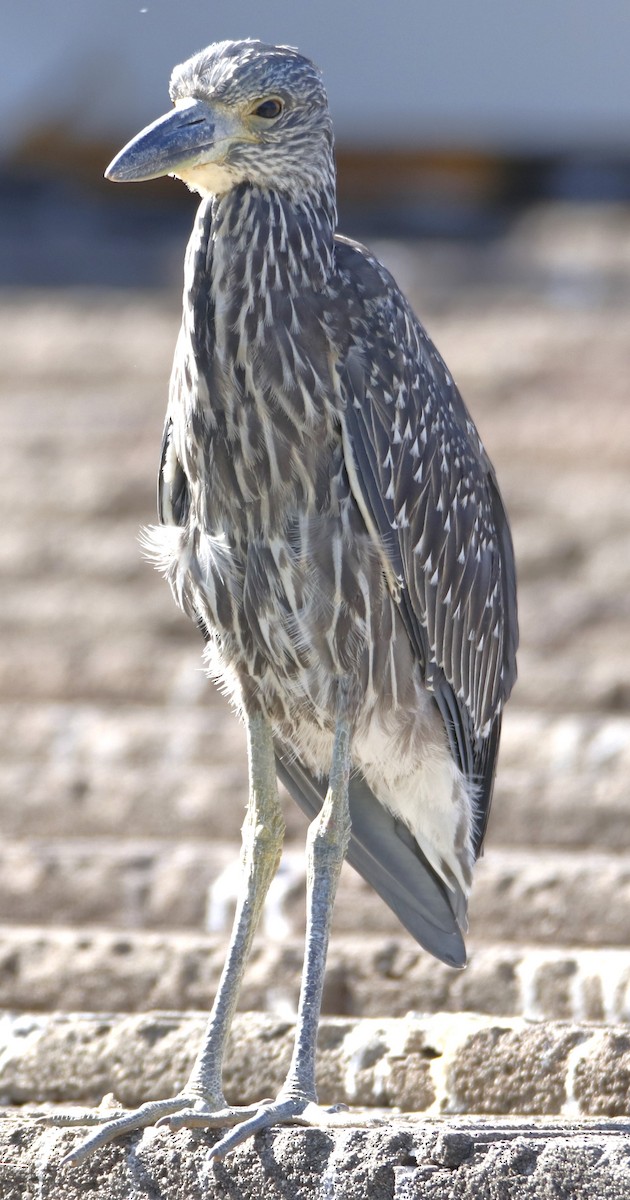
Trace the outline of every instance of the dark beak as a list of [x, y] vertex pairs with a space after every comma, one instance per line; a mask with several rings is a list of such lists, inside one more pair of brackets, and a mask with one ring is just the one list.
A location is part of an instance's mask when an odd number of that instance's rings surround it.
[[215, 138], [215, 118], [210, 106], [201, 100], [191, 99], [159, 118], [136, 135], [115, 157], [105, 171], [105, 178], [118, 182], [129, 182], [149, 180], [176, 172], [178, 166], [192, 164], [213, 145]]

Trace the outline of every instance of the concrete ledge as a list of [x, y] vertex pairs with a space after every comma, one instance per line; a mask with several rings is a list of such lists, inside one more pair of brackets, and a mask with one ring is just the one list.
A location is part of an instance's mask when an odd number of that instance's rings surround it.
[[[112, 838], [6, 840], [0, 849], [0, 920], [23, 924], [108, 924], [125, 928], [202, 928], [207, 918], [213, 931], [229, 931], [240, 877], [237, 847], [230, 841], [117, 840]], [[477, 865], [470, 909], [470, 934], [488, 940], [590, 946], [626, 946], [630, 924], [630, 876], [624, 856], [605, 853], [515, 851], [495, 847]], [[333, 928], [336, 933], [399, 935], [400, 923], [375, 892], [347, 864], [343, 867], [336, 901]], [[303, 845], [290, 844], [283, 873], [274, 884], [272, 917], [277, 937], [284, 938], [303, 930], [305, 883]]]
[[[41, 837], [125, 834], [129, 837], [238, 837], [246, 796], [246, 754], [244, 729], [208, 687], [202, 705], [155, 706], [126, 703], [123, 708], [83, 703], [0, 704], [0, 824], [6, 836], [23, 837], [37, 829]], [[496, 797], [489, 830], [492, 844], [571, 846], [616, 850], [629, 845], [630, 829], [627, 819], [627, 780], [630, 773], [630, 718], [589, 714], [529, 713], [510, 706], [505, 716]], [[288, 805], [287, 814], [292, 834], [304, 826], [296, 806]], [[26, 538], [29, 564], [33, 552]]]
[[217, 1135], [184, 1131], [149, 1130], [102, 1149], [76, 1169], [61, 1168], [60, 1161], [76, 1141], [77, 1131], [45, 1127], [20, 1114], [6, 1113], [0, 1124], [0, 1152], [3, 1200], [204, 1200], [248, 1200], [262, 1196], [267, 1200], [416, 1200], [421, 1196], [437, 1200], [477, 1200], [481, 1197], [505, 1197], [511, 1200], [561, 1200], [627, 1200], [630, 1189], [630, 1148], [627, 1127], [611, 1123], [547, 1123], [525, 1120], [501, 1123], [458, 1118], [447, 1120], [393, 1119], [376, 1128], [345, 1128], [334, 1132], [311, 1129], [273, 1129], [242, 1146], [223, 1162], [212, 1165], [207, 1152]]
[[[612, 1027], [485, 1017], [471, 1014], [440, 1014], [387, 1020], [326, 1018], [321, 1023], [318, 1045], [318, 1081], [320, 1100], [324, 1105], [339, 1102], [363, 1108], [395, 1108], [432, 1113], [510, 1114], [619, 1117], [630, 1113], [630, 1032]], [[104, 1094], [112, 1093], [126, 1107], [173, 1094], [184, 1085], [205, 1026], [205, 1017], [152, 1012], [143, 1016], [89, 1015], [5, 1016], [0, 1030], [1, 1098], [5, 1104], [46, 1103], [98, 1104]], [[251, 1013], [237, 1015], [225, 1071], [225, 1092], [232, 1103], [247, 1103], [276, 1093], [284, 1080], [292, 1048], [294, 1024], [268, 1015]]]
[[627, 819], [628, 778], [630, 774], [630, 719], [626, 716], [579, 713], [551, 714], [547, 712], [528, 712], [508, 709], [503, 726], [496, 795], [491, 817], [489, 834], [490, 844], [504, 843], [523, 847], [528, 846], [621, 850], [629, 844], [630, 828]]
[[[323, 1012], [354, 1017], [403, 1016], [410, 1011], [474, 1012], [506, 1016], [614, 1022], [630, 1020], [630, 950], [620, 949], [569, 950], [557, 947], [470, 944], [467, 970], [456, 972], [431, 958], [405, 935], [387, 938], [365, 934], [361, 938], [333, 936], [328, 955]], [[225, 958], [227, 942], [224, 935], [97, 929], [0, 926], [0, 1008], [63, 1012], [98, 1009], [106, 996], [110, 1011], [145, 1012], [150, 1009], [203, 1010], [214, 995]], [[241, 1009], [285, 1014], [296, 1012], [304, 945], [301, 936], [279, 940], [263, 937], [256, 939], [241, 993]]]

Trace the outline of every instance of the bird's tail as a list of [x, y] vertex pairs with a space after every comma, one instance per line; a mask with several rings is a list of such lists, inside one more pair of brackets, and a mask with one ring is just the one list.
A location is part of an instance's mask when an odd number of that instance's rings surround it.
[[[381, 896], [420, 945], [449, 966], [461, 968], [466, 965], [466, 952], [462, 934], [455, 912], [455, 899], [427, 861], [409, 830], [380, 804], [361, 775], [350, 777], [349, 798], [352, 831], [347, 860]], [[278, 777], [307, 816], [311, 819], [322, 809], [327, 783], [317, 779], [280, 744], [276, 742], [276, 760]]]

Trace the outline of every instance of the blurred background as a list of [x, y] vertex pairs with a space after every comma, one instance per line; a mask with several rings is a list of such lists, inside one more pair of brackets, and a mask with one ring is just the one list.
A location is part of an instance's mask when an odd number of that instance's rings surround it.
[[[566, 957], [579, 947], [624, 949], [630, 924], [630, 879], [626, 870], [630, 757], [630, 7], [627, 0], [383, 0], [255, 3], [251, 0], [20, 0], [3, 11], [0, 144], [0, 360], [2, 637], [0, 657], [0, 1005], [50, 1007], [205, 1006], [221, 959], [246, 789], [243, 732], [201, 670], [199, 640], [139, 551], [138, 530], [155, 519], [154, 485], [170, 367], [179, 320], [183, 254], [197, 199], [174, 180], [124, 187], [103, 182], [103, 169], [123, 143], [167, 108], [171, 67], [211, 41], [245, 35], [297, 45], [323, 68], [337, 131], [341, 230], [369, 242], [397, 277], [454, 372], [497, 468], [513, 527], [519, 572], [522, 639], [519, 682], [509, 709], [487, 851], [473, 893], [470, 944], [505, 964], [486, 992], [425, 961], [380, 903], [348, 872], [335, 925], [342, 945], [357, 919], [366, 935], [407, 947], [395, 970], [363, 947], [373, 978], [357, 999], [357, 967], [334, 969], [328, 1011], [459, 1006], [616, 1019], [630, 1015], [630, 962], [625, 955], [587, 967], [605, 982], [587, 994]], [[247, 1004], [293, 1003], [298, 979], [301, 859], [289, 856], [266, 933], [284, 938], [282, 967], [262, 956]], [[204, 926], [207, 887], [216, 954], [180, 939]], [[556, 991], [533, 987], [543, 951], [558, 966]], [[304, 840], [302, 818], [289, 809], [289, 839]], [[393, 982], [388, 997], [372, 983], [378, 971]], [[422, 990], [427, 979], [442, 980], [439, 999]], [[131, 941], [107, 933], [124, 926]]]
[[[528, 4], [459, 0], [394, 0], [389, 4], [326, 0], [310, 5], [268, 0], [263, 13], [254, 0], [212, 4], [211, 0], [56, 0], [24, 0], [3, 13], [4, 66], [0, 80], [0, 282], [6, 284], [56, 284], [163, 285], [179, 279], [181, 239], [185, 236], [194, 199], [170, 182], [123, 188], [105, 184], [101, 173], [115, 150], [169, 105], [167, 86], [172, 66], [211, 41], [250, 36], [297, 45], [323, 68], [337, 133], [341, 222], [353, 233], [492, 242], [495, 252], [486, 270], [493, 283], [500, 269], [494, 243], [533, 202], [620, 203], [630, 198], [630, 91], [627, 74], [630, 16], [626, 0], [528, 0]], [[527, 283], [537, 276], [538, 263], [531, 263]], [[486, 274], [475, 255], [474, 275]]]

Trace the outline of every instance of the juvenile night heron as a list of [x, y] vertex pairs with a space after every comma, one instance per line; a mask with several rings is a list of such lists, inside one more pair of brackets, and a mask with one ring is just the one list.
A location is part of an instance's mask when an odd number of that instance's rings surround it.
[[[421, 945], [449, 965], [464, 966], [467, 898], [489, 811], [503, 708], [514, 682], [517, 629], [513, 554], [509, 529], [492, 466], [446, 366], [388, 272], [364, 247], [337, 235], [332, 126], [320, 72], [293, 48], [242, 41], [215, 44], [175, 69], [169, 89], [175, 108], [139, 134], [113, 159], [106, 176], [124, 182], [175, 174], [203, 196], [186, 257], [183, 322], [174, 361], [159, 477], [159, 525], [148, 533], [149, 544], [180, 605], [205, 632], [207, 668], [229, 691], [247, 723], [250, 788], [242, 851], [243, 881], [228, 955], [201, 1051], [183, 1093], [106, 1123], [69, 1157], [74, 1162], [117, 1134], [162, 1120], [171, 1126], [234, 1127], [213, 1149], [219, 1157], [251, 1133], [279, 1122], [322, 1123], [336, 1119], [316, 1104], [315, 1049], [330, 919], [338, 877], [344, 856], [374, 886]], [[295, 1047], [287, 1080], [276, 1100], [238, 1109], [227, 1106], [221, 1090], [222, 1061], [244, 966], [267, 889], [279, 862], [284, 825], [277, 793], [277, 775], [312, 819], [308, 836], [308, 923]]]

